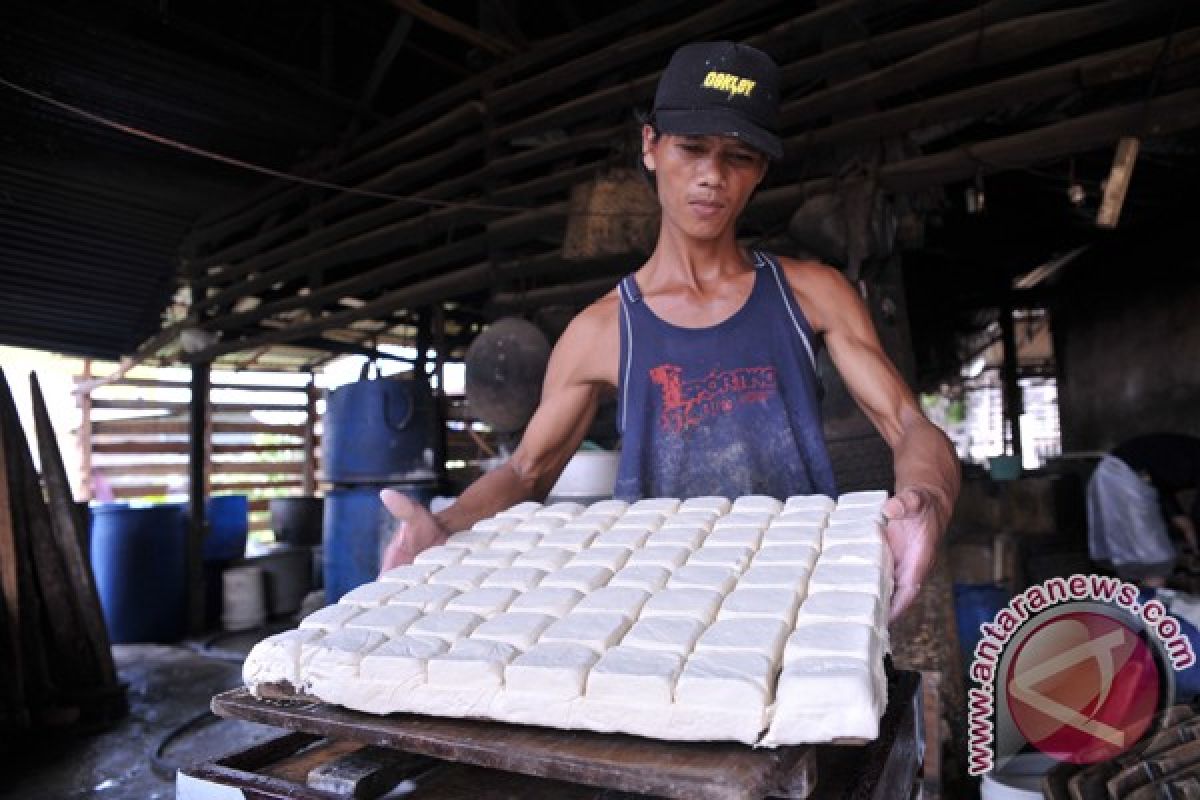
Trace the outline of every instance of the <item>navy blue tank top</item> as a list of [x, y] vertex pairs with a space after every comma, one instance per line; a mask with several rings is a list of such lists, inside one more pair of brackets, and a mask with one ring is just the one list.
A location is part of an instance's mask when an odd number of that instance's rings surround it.
[[622, 449], [614, 497], [629, 501], [650, 497], [736, 496], [760, 493], [782, 499], [791, 495], [817, 493], [838, 496], [822, 429], [819, 386], [816, 371], [816, 336], [790, 290], [778, 262], [769, 255], [754, 251], [753, 289], [744, 305], [728, 319], [707, 328], [685, 328], [666, 322], [647, 307], [633, 274], [620, 282], [620, 370], [618, 380], [618, 426], [622, 435]]

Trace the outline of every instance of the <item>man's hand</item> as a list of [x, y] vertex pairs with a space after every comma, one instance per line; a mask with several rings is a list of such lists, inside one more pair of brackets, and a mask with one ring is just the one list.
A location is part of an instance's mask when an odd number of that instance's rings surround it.
[[943, 526], [943, 519], [949, 515], [941, 509], [935, 493], [925, 488], [903, 488], [886, 501], [881, 510], [887, 519], [887, 537], [894, 560], [895, 587], [889, 619], [894, 620], [910, 607], [921, 589], [923, 580], [932, 567], [936, 554], [936, 544]]
[[385, 571], [397, 566], [411, 563], [417, 554], [430, 547], [444, 543], [448, 537], [448, 533], [438, 521], [424, 506], [395, 490], [385, 489], [380, 492], [381, 501], [399, 523], [383, 556], [381, 571]]

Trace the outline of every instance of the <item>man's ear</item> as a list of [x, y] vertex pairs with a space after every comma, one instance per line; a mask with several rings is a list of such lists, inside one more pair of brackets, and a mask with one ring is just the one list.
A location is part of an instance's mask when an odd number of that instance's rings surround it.
[[642, 161], [643, 165], [648, 171], [652, 172], [656, 169], [656, 164], [654, 152], [656, 144], [659, 140], [659, 136], [651, 125], [644, 125], [642, 131]]

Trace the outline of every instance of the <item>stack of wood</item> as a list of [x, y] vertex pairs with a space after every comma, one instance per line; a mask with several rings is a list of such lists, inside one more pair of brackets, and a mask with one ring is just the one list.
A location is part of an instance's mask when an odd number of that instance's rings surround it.
[[123, 686], [119, 686], [95, 584], [84, 550], [88, 521], [74, 501], [54, 432], [36, 376], [30, 376], [42, 475], [38, 474], [7, 380], [0, 370], [0, 677], [0, 747], [12, 746], [19, 738], [16, 731], [100, 727], [120, 717], [126, 710]]
[[1164, 711], [1155, 721], [1149, 733], [1128, 751], [1111, 760], [1086, 766], [1063, 763], [1046, 775], [1043, 787], [1044, 796], [1053, 800], [1107, 800], [1119, 798], [1130, 800], [1144, 800], [1200, 798], [1200, 719], [1195, 708], [1179, 704]]

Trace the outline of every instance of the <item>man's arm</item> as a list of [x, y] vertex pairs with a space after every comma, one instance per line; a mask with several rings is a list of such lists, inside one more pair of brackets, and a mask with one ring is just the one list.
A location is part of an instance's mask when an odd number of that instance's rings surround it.
[[589, 366], [588, 354], [595, 344], [597, 321], [584, 313], [568, 327], [552, 352], [547, 369], [540, 403], [529, 423], [518, 447], [508, 462], [477, 479], [463, 492], [455, 503], [435, 515], [399, 492], [384, 489], [380, 498], [400, 524], [381, 561], [384, 570], [410, 562], [422, 550], [444, 542], [451, 533], [468, 529], [476, 522], [524, 500], [543, 499], [579, 446], [595, 414], [600, 389]]
[[882, 348], [868, 311], [858, 294], [841, 275], [831, 268], [807, 267], [800, 294], [813, 326], [824, 333], [830, 355], [848, 390], [894, 452], [895, 492], [883, 509], [889, 520], [888, 535], [896, 566], [896, 588], [891, 612], [894, 619], [912, 604], [935, 558], [937, 542], [946, 528], [960, 488], [960, 466], [955, 452], [947, 437], [922, 414], [913, 395]]

